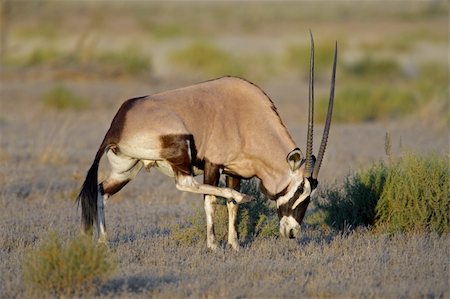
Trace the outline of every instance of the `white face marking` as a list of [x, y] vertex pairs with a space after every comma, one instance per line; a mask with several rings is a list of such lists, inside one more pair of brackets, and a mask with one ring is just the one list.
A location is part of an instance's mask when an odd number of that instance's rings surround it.
[[277, 206], [277, 208], [284, 204], [288, 203], [291, 198], [292, 198], [302, 182], [302, 180], [298, 180], [285, 195], [281, 196], [276, 200]]
[[299, 235], [300, 231], [300, 226], [293, 216], [283, 216], [280, 221], [280, 235], [283, 237], [296, 237]]
[[292, 211], [293, 210], [302, 202], [311, 195], [312, 195], [311, 191], [311, 187], [308, 179], [304, 179], [304, 181], [303, 192], [295, 202], [292, 207]]

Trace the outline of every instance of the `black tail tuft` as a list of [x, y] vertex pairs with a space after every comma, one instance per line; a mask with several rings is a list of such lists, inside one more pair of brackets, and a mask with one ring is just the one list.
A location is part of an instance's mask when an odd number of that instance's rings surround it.
[[94, 223], [97, 219], [97, 207], [98, 185], [98, 171], [100, 160], [104, 152], [107, 147], [107, 140], [106, 135], [96, 155], [93, 163], [88, 172], [84, 182], [81, 190], [77, 198], [78, 206], [81, 202], [81, 215], [82, 231], [86, 233], [88, 232], [92, 232], [92, 228]]
[[90, 232], [94, 223], [97, 217], [97, 207], [98, 185], [98, 181], [97, 176], [99, 163], [95, 160], [93, 164], [87, 174], [87, 175], [77, 199], [78, 204], [82, 203], [81, 204], [81, 214], [82, 228], [83, 232]]

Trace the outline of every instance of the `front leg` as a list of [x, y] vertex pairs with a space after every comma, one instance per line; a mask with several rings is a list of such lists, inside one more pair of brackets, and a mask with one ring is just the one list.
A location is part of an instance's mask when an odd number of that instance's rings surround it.
[[[204, 195], [204, 207], [206, 215], [207, 233], [207, 247], [212, 250], [216, 250], [218, 247], [215, 237], [214, 224], [213, 220], [217, 202], [216, 196], [210, 195]], [[217, 186], [219, 182], [220, 176], [220, 169], [218, 165], [209, 162], [205, 162], [204, 171], [204, 184], [213, 186]]]
[[205, 195], [204, 198], [204, 207], [206, 215], [207, 235], [207, 247], [212, 250], [216, 250], [218, 247], [215, 237], [214, 225], [213, 220], [217, 202], [217, 198], [215, 196], [209, 195]]
[[[236, 229], [236, 222], [239, 204], [228, 201], [227, 204], [228, 214], [228, 244], [235, 250], [239, 250], [238, 236]], [[226, 186], [235, 190], [239, 190], [240, 186], [240, 179], [230, 176], [226, 176]]]
[[229, 188], [225, 188], [217, 187], [205, 184], [201, 184], [196, 181], [191, 175], [185, 175], [179, 174], [175, 176], [176, 182], [176, 187], [178, 190], [183, 191], [200, 194], [205, 194], [217, 196], [226, 198], [230, 202], [237, 204], [253, 201], [254, 199], [252, 196], [246, 195]]

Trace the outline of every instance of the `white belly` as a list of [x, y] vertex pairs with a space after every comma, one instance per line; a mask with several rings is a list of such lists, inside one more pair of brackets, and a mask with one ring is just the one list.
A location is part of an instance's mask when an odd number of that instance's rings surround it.
[[[164, 174], [170, 177], [174, 177], [176, 175], [175, 174], [169, 162], [164, 160], [156, 160], [158, 161], [150, 160], [142, 160], [146, 169], [150, 170], [151, 167], [154, 167]], [[195, 176], [203, 174], [203, 170], [200, 169], [196, 167], [193, 167], [193, 175]]]

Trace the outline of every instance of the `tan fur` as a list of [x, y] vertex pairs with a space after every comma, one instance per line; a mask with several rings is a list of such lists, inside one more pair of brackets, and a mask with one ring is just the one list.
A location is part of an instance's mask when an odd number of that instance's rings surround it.
[[296, 146], [279, 117], [271, 101], [263, 91], [254, 85], [242, 79], [233, 77], [225, 77], [187, 87], [161, 93], [133, 101], [133, 105], [127, 105], [126, 115], [120, 119], [121, 124], [113, 124], [112, 127], [122, 126], [122, 128], [117, 146], [125, 155], [144, 160], [151, 160], [162, 158], [157, 156], [164, 145], [155, 141], [162, 136], [173, 135], [193, 135], [197, 158], [223, 167], [224, 171], [246, 178], [256, 176], [261, 179], [266, 190], [274, 195], [283, 190], [288, 184], [289, 166], [285, 158]]

